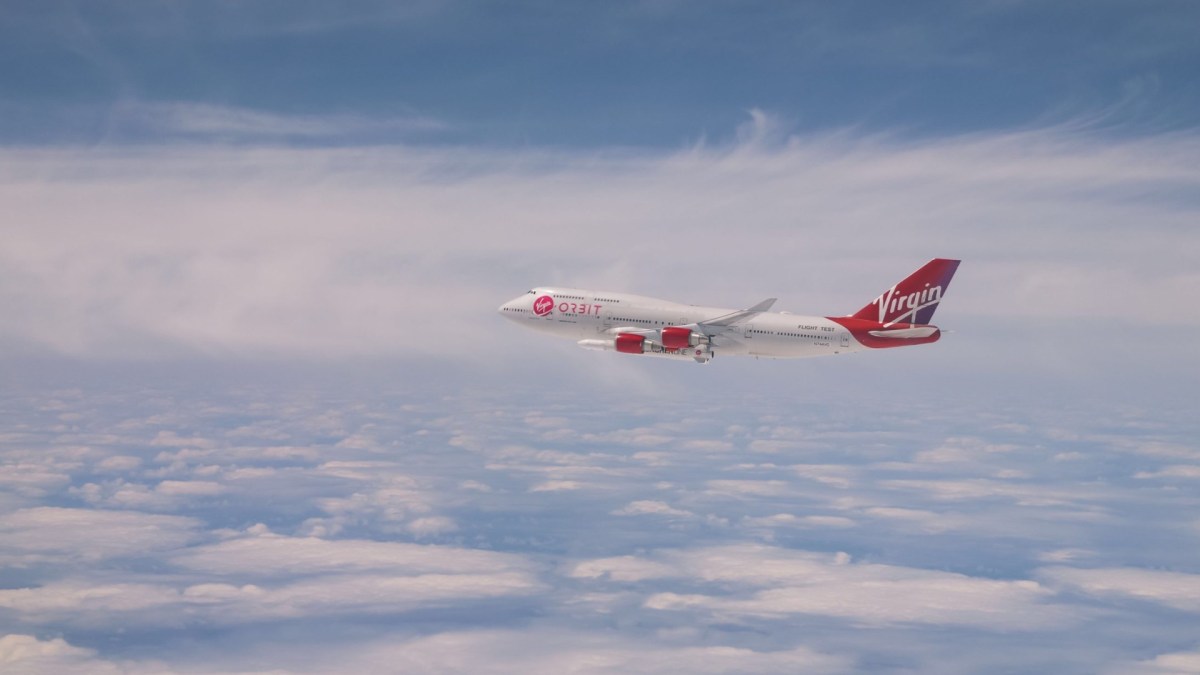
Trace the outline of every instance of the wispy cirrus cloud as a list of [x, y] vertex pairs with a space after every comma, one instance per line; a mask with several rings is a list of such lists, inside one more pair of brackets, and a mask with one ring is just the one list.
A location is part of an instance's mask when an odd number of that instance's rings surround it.
[[[1181, 311], [1198, 279], [1187, 252], [1196, 246], [1194, 192], [1200, 180], [1192, 162], [1200, 142], [1189, 133], [1126, 139], [1054, 128], [915, 141], [842, 133], [787, 137], [770, 142], [751, 132], [744, 143], [661, 152], [494, 151], [482, 148], [193, 148], [3, 150], [9, 169], [0, 178], [0, 192], [9, 208], [0, 307], [9, 318], [0, 339], [26, 350], [99, 358], [202, 354], [218, 356], [487, 358], [478, 347], [478, 327], [501, 301], [534, 283], [565, 283], [738, 305], [768, 289], [785, 296], [782, 307], [820, 313], [847, 311], [931, 255], [955, 255], [968, 260], [945, 307], [961, 320], [978, 322], [977, 342], [997, 365], [1019, 358], [1011, 342], [993, 342], [995, 323], [1031, 322], [1050, 330], [1064, 320], [1110, 327], [1082, 348], [1065, 351], [1058, 339], [1026, 344], [1042, 333], [1016, 332], [1025, 359], [1052, 371], [1093, 372], [1107, 341], [1138, 324], [1166, 331], [1195, 322]], [[339, 123], [194, 109], [177, 114], [183, 128], [320, 132]], [[717, 249], [726, 269], [755, 269], [754, 277], [732, 286], [700, 265]], [[415, 316], [444, 328], [436, 341], [408, 328]], [[512, 347], [529, 339], [496, 328], [487, 342]], [[1143, 237], [1123, 236], [1135, 221]], [[1165, 345], [1162, 358], [1185, 358]]]
[[429, 117], [403, 113], [390, 117], [375, 117], [352, 114], [331, 114], [309, 115], [283, 114], [252, 109], [198, 102], [120, 102], [111, 107], [108, 115], [109, 133], [135, 139], [161, 141], [269, 143], [285, 141], [300, 142], [342, 143], [368, 137], [376, 144], [390, 137], [393, 141], [447, 129], [444, 123]]

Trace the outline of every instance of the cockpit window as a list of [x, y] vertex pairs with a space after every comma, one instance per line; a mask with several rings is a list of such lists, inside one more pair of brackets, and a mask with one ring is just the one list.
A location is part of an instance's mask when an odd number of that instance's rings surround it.
[[527, 291], [527, 294], [535, 294], [535, 292], [534, 290], [531, 290]]

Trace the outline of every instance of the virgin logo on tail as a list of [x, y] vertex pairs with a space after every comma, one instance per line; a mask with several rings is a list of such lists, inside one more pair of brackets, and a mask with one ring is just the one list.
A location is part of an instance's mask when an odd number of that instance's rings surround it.
[[533, 310], [536, 316], [546, 316], [552, 312], [554, 304], [554, 299], [547, 295], [543, 295], [536, 299], [533, 304]]
[[905, 323], [920, 324], [929, 324], [936, 308], [943, 296], [958, 266], [960, 261], [948, 259], [934, 259], [912, 274], [886, 291], [852, 316], [859, 319], [875, 321], [881, 324]]
[[[878, 322], [883, 323], [893, 323], [902, 318], [910, 315], [913, 319], [921, 309], [934, 306], [940, 301], [943, 291], [942, 286], [931, 286], [927, 284], [923, 290], [905, 295], [899, 295], [895, 286], [873, 302], [878, 306]], [[907, 323], [927, 323], [911, 320]]]

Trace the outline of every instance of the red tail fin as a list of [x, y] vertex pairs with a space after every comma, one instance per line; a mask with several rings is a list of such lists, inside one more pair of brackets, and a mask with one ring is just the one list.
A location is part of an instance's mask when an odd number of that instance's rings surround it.
[[935, 311], [949, 284], [959, 264], [960, 260], [934, 259], [884, 293], [854, 314], [854, 318], [875, 321], [884, 324], [900, 323], [919, 324], [929, 324]]

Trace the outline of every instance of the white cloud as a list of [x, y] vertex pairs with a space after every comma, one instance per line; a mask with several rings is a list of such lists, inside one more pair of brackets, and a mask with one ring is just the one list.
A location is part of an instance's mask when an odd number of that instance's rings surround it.
[[670, 577], [674, 574], [674, 568], [666, 564], [632, 556], [621, 556], [610, 558], [588, 560], [575, 565], [567, 572], [567, 576], [578, 578], [606, 578], [615, 581], [627, 581], [632, 582], [646, 579]]
[[761, 517], [747, 517], [742, 519], [741, 523], [746, 526], [755, 528], [794, 527], [819, 527], [842, 528], [854, 527], [857, 523], [849, 518], [838, 516], [816, 515], [798, 516], [788, 513], [780, 513], [769, 516]]
[[1140, 479], [1167, 478], [1200, 479], [1200, 465], [1171, 465], [1150, 473], [1145, 471], [1136, 473], [1134, 477]]
[[801, 448], [803, 444], [798, 443], [791, 441], [785, 441], [761, 439], [755, 439], [749, 443], [747, 447], [751, 452], [769, 454], [773, 454]]
[[188, 569], [218, 575], [251, 575], [336, 573], [379, 571], [391, 571], [398, 574], [418, 574], [425, 573], [460, 574], [529, 569], [529, 565], [522, 556], [496, 552], [445, 546], [422, 545], [399, 542], [381, 542], [362, 540], [329, 540], [305, 537], [288, 537], [272, 534], [247, 536], [183, 550], [171, 557], [171, 562]]
[[335, 460], [322, 463], [315, 469], [320, 473], [338, 477], [370, 482], [384, 479], [395, 488], [402, 488], [415, 489], [417, 485], [414, 479], [396, 471], [398, 467], [397, 463], [393, 462], [361, 460]]
[[695, 515], [688, 511], [675, 508], [664, 502], [655, 500], [637, 500], [630, 503], [620, 509], [613, 511], [613, 515], [620, 515], [624, 516], [637, 515], [664, 515], [686, 517]]
[[1142, 456], [1180, 460], [1193, 460], [1200, 461], [1200, 448], [1192, 444], [1137, 437], [1133, 438], [1123, 437], [1105, 437], [1101, 436], [1097, 440], [1103, 441], [1115, 448], [1120, 450]]
[[169, 671], [165, 664], [157, 662], [114, 662], [98, 658], [94, 650], [73, 646], [61, 638], [42, 640], [32, 635], [10, 634], [0, 637], [0, 669], [7, 673], [32, 675], [42, 673], [94, 675], [136, 675], [140, 673], [164, 673]]
[[1187, 652], [1177, 652], [1161, 654], [1151, 659], [1130, 663], [1125, 663], [1107, 668], [1102, 672], [1112, 675], [1194, 675], [1200, 672], [1200, 650]]
[[[94, 505], [113, 508], [130, 509], [171, 510], [198, 497], [213, 497], [230, 491], [231, 487], [217, 482], [199, 480], [189, 481], [165, 480], [151, 486], [146, 484], [127, 482], [123, 479], [119, 478], [102, 484], [88, 483], [81, 486], [70, 488], [69, 492]], [[214, 465], [209, 472], [201, 471], [200, 473], [216, 473], [220, 469]]]
[[749, 497], [779, 496], [788, 494], [793, 491], [789, 483], [779, 480], [720, 479], [706, 481], [707, 492], [715, 495]]
[[1038, 630], [1074, 622], [1079, 611], [1055, 602], [1053, 591], [1030, 580], [997, 580], [908, 567], [852, 562], [846, 554], [831, 555], [760, 546], [736, 545], [703, 549], [661, 552], [647, 560], [627, 558], [583, 563], [576, 567], [585, 576], [598, 576], [611, 568], [627, 579], [642, 580], [653, 575], [666, 579], [687, 579], [712, 584], [722, 590], [709, 593], [656, 592], [645, 599], [645, 606], [651, 610], [705, 612], [720, 620], [724, 617], [782, 618], [798, 614], [824, 615], [868, 624], [941, 624], [999, 630]]
[[680, 442], [680, 450], [708, 453], [720, 453], [731, 452], [734, 448], [733, 444], [728, 441], [713, 439], [691, 439]]
[[401, 672], [527, 673], [535, 675], [622, 673], [641, 674], [670, 672], [706, 674], [727, 673], [815, 673], [846, 672], [851, 663], [845, 658], [821, 653], [806, 647], [767, 651], [719, 645], [706, 646], [674, 645], [660, 641], [626, 638], [604, 633], [578, 633], [550, 628], [527, 632], [504, 631], [448, 632], [403, 643], [370, 647], [350, 657], [350, 669], [359, 670], [359, 664], [385, 663]]
[[220, 494], [229, 490], [224, 485], [210, 481], [185, 481], [165, 480], [157, 484], [155, 488], [156, 493], [168, 496], [210, 496]]
[[969, 529], [981, 526], [978, 522], [966, 517], [953, 514], [939, 513], [926, 510], [891, 506], [877, 506], [863, 509], [864, 514], [871, 517], [902, 523], [911, 524], [926, 532], [935, 533], [951, 530]]
[[438, 535], [456, 531], [458, 527], [455, 521], [451, 518], [443, 516], [430, 516], [416, 519], [407, 524], [406, 529], [417, 537], [426, 537]]
[[[24, 621], [40, 624], [109, 625], [113, 622], [176, 626], [194, 619], [222, 623], [353, 613], [395, 613], [485, 599], [536, 595], [544, 589], [534, 567], [523, 556], [454, 547], [385, 542], [282, 537], [257, 526], [246, 534], [210, 544], [184, 548], [181, 542], [165, 538], [148, 545], [173, 566], [190, 574], [173, 576], [127, 573], [118, 581], [74, 576], [32, 587], [0, 589], [0, 605], [16, 613]], [[121, 553], [139, 542], [135, 536], [114, 553]], [[446, 523], [430, 523], [430, 531], [445, 531]], [[143, 538], [156, 534], [152, 527], [144, 527]], [[146, 516], [146, 526], [165, 516]]]
[[1106, 597], [1122, 597], [1163, 604], [1180, 610], [1200, 613], [1200, 574], [1196, 574], [1135, 568], [1101, 568], [1087, 569], [1064, 567], [1051, 567], [1038, 570], [1038, 576], [1049, 584], [1091, 595]]
[[568, 427], [570, 426], [570, 420], [564, 417], [549, 415], [539, 412], [530, 412], [523, 418], [524, 424], [534, 427], [553, 429]]
[[881, 485], [890, 488], [927, 494], [939, 500], [958, 502], [1000, 497], [1020, 505], [1045, 507], [1050, 506], [1088, 506], [1106, 501], [1106, 495], [1095, 489], [1070, 485], [1044, 485], [1032, 483], [973, 478], [955, 479], [940, 480], [893, 480], [881, 481]]
[[849, 488], [852, 484], [856, 471], [853, 467], [842, 465], [819, 465], [809, 464], [807, 465], [796, 465], [789, 468], [797, 474], [803, 477], [828, 485], [839, 488]]
[[[326, 461], [313, 468], [288, 468], [293, 475], [320, 478], [331, 477], [361, 483], [351, 492], [337, 496], [318, 496], [313, 499], [313, 504], [328, 516], [308, 519], [299, 529], [302, 533], [314, 536], [335, 536], [349, 527], [360, 527], [366, 524], [382, 532], [398, 533], [407, 532], [423, 538], [457, 530], [457, 525], [451, 517], [435, 514], [438, 504], [454, 497], [432, 488], [428, 478], [410, 475], [401, 462], [378, 460], [342, 459]], [[271, 477], [275, 470], [259, 470], [249, 473], [245, 470], [224, 471], [227, 479], [240, 478]], [[372, 453], [370, 448], [358, 447], [353, 450]]]
[[948, 438], [943, 444], [935, 448], [919, 452], [914, 457], [914, 461], [920, 463], [980, 462], [990, 460], [989, 455], [1012, 452], [1017, 449], [1017, 445], [992, 443], [979, 438], [971, 437]]
[[416, 487], [415, 481], [402, 476], [391, 476], [391, 480], [383, 479], [379, 481], [383, 486], [373, 489], [358, 491], [346, 497], [332, 497], [316, 499], [316, 504], [324, 511], [343, 520], [352, 520], [366, 518], [387, 522], [401, 521], [415, 514], [424, 514], [429, 512], [432, 508], [430, 495]]
[[13, 462], [0, 465], [0, 487], [13, 491], [22, 496], [35, 498], [43, 497], [54, 490], [66, 486], [70, 481], [70, 474], [43, 463], [23, 462]]
[[376, 135], [435, 131], [444, 129], [445, 125], [431, 118], [412, 115], [376, 118], [345, 114], [312, 116], [275, 114], [252, 109], [193, 102], [125, 102], [114, 107], [110, 114], [110, 125], [127, 125], [140, 130], [190, 140], [233, 140], [259, 142], [270, 140], [321, 139], [327, 141], [368, 134]]
[[1064, 563], [1083, 558], [1092, 557], [1096, 555], [1095, 551], [1084, 549], [1067, 548], [1047, 551], [1039, 554], [1038, 559], [1045, 562], [1054, 563]]
[[468, 490], [479, 492], [490, 492], [492, 491], [491, 487], [484, 483], [474, 480], [464, 480], [459, 485], [459, 489]]
[[138, 556], [169, 551], [183, 546], [197, 538], [199, 521], [191, 518], [122, 511], [37, 507], [0, 515], [0, 560], [12, 564], [27, 564], [33, 561], [82, 559], [91, 560], [124, 556]]
[[375, 575], [366, 574], [351, 576], [333, 575], [268, 589], [251, 586], [235, 587], [222, 584], [212, 584], [185, 590], [191, 600], [229, 605], [230, 613], [225, 615], [227, 619], [247, 615], [262, 617], [305, 616], [335, 612], [395, 612], [472, 600], [531, 594], [542, 589], [540, 585], [527, 574], [510, 572], [491, 572], [480, 574], [425, 574], [409, 576]]
[[194, 618], [225, 624], [284, 618], [297, 618], [350, 613], [394, 613], [459, 604], [476, 600], [531, 595], [543, 589], [538, 581], [526, 572], [495, 571], [484, 573], [395, 575], [391, 574], [333, 574], [268, 586], [251, 584], [203, 583], [179, 586], [156, 583], [95, 584], [69, 580], [32, 588], [0, 590], [0, 605], [16, 613], [25, 621], [35, 623], [67, 623], [89, 627], [110, 625], [114, 622], [144, 625], [179, 626]]
[[[132, 583], [90, 583], [83, 581], [63, 581], [30, 588], [0, 589], [0, 606], [16, 612], [25, 620], [37, 623], [76, 618], [82, 623], [101, 624], [117, 615], [127, 615], [179, 604], [180, 592], [174, 587], [158, 584]], [[158, 618], [147, 615], [145, 621], [155, 622]]]
[[666, 433], [659, 429], [651, 427], [635, 427], [637, 428], [618, 429], [602, 433], [589, 433], [582, 436], [583, 440], [601, 442], [612, 443], [642, 447], [656, 447], [665, 445], [675, 440], [673, 436]]
[[173, 448], [182, 448], [178, 453], [160, 453], [156, 461], [162, 461], [189, 456], [195, 456], [196, 449], [206, 449], [214, 447], [215, 443], [212, 439], [197, 436], [183, 437], [173, 431], [167, 430], [158, 432], [149, 444], [153, 446], [163, 446]]
[[[535, 625], [523, 630], [452, 630], [414, 638], [393, 638], [313, 651], [305, 645], [290, 645], [286, 653], [276, 654], [264, 650], [250, 657], [257, 663], [272, 661], [279, 666], [271, 672], [294, 674], [348, 672], [459, 673], [505, 674], [516, 672], [540, 675], [621, 673], [640, 674], [682, 672], [709, 675], [741, 673], [848, 673], [852, 660], [799, 645], [778, 649], [755, 649], [721, 644], [689, 645], [686, 635], [678, 637], [667, 634], [628, 636], [610, 631], [578, 631], [555, 626]], [[222, 672], [226, 669], [206, 663], [204, 667], [188, 667], [187, 672]]]
[[[1132, 322], [1146, 330], [1197, 324], [1195, 313], [1179, 312], [1200, 280], [1186, 253], [1196, 246], [1195, 207], [1173, 196], [1196, 190], [1200, 176], [1191, 159], [1200, 153], [1200, 140], [1186, 133], [1118, 140], [1051, 129], [909, 142], [840, 134], [664, 152], [585, 154], [528, 150], [516, 153], [467, 148], [282, 149], [278, 148], [4, 149], [1, 164], [22, 169], [0, 174], [0, 200], [7, 206], [5, 247], [0, 254], [0, 303], [5, 341], [82, 356], [167, 354], [432, 355], [488, 361], [496, 351], [479, 346], [480, 319], [532, 283], [564, 283], [645, 291], [689, 302], [745, 303], [746, 287], [789, 292], [780, 307], [829, 312], [855, 308], [892, 279], [933, 254], [968, 258], [957, 292], [959, 315], [1014, 319], [1071, 317]], [[172, 117], [181, 128], [256, 132], [269, 127], [305, 133], [339, 121], [277, 120], [246, 111], [190, 108]], [[723, 268], [755, 271], [740, 289], [706, 271], [712, 251], [721, 251]], [[490, 345], [521, 344], [531, 336], [488, 329]], [[409, 328], [411, 315], [441, 326], [438, 341]], [[1132, 222], [1148, 234], [1133, 241], [1106, 236]], [[1034, 365], [1060, 352], [1023, 354]], [[628, 442], [657, 445], [653, 431]], [[878, 280], [846, 283], [876, 269]], [[795, 278], [796, 260], [805, 260], [802, 278]]]
[[103, 472], [120, 473], [126, 473], [134, 470], [140, 467], [142, 461], [139, 457], [124, 455], [110, 456], [99, 462], [96, 466], [97, 471]]
[[529, 492], [548, 492], [571, 491], [581, 489], [584, 485], [578, 481], [570, 480], [548, 480], [537, 484], [529, 488]]

